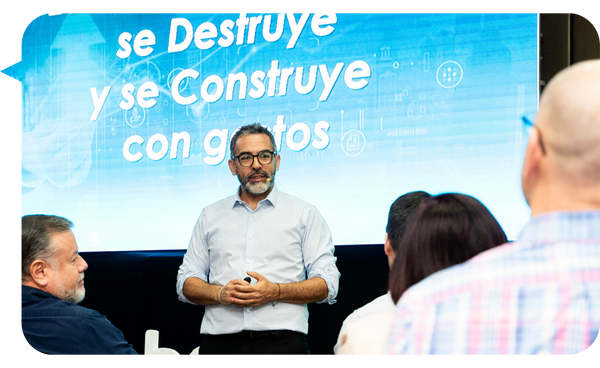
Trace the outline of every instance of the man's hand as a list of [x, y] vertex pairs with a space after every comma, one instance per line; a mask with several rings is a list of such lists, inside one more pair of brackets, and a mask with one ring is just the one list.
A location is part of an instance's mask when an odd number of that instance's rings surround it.
[[[233, 280], [223, 288], [221, 298], [222, 303], [226, 305], [231, 304], [241, 308], [246, 307], [254, 307], [263, 305], [269, 302], [277, 300], [280, 286], [271, 282], [263, 276], [253, 271], [250, 271], [246, 273], [257, 280], [256, 285], [251, 285], [242, 280]], [[223, 301], [224, 293], [227, 293], [227, 301]], [[236, 281], [241, 281], [241, 282], [233, 284]]]
[[[314, 277], [310, 279], [298, 282], [281, 284], [273, 283], [263, 276], [250, 270], [247, 274], [257, 280], [256, 285], [251, 285], [245, 281], [240, 279], [236, 279], [232, 280], [224, 286], [210, 285], [212, 298], [210, 302], [203, 303], [203, 305], [210, 305], [217, 304], [230, 305], [232, 304], [239, 308], [261, 306], [273, 301], [288, 303], [302, 304], [316, 302], [326, 299], [328, 290], [326, 282], [320, 277]], [[187, 279], [184, 285], [184, 294], [186, 291]]]
[[249, 283], [244, 280], [239, 279], [235, 279], [230, 281], [224, 286], [220, 287], [218, 297], [220, 304], [225, 305], [235, 304], [234, 294], [237, 289], [238, 285], [249, 286]]

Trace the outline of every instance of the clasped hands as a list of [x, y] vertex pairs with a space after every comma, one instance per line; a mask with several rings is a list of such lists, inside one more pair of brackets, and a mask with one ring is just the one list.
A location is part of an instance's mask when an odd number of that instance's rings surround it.
[[226, 305], [234, 305], [241, 308], [248, 307], [253, 307], [260, 306], [272, 301], [278, 301], [280, 296], [280, 285], [271, 282], [263, 276], [250, 270], [247, 274], [257, 280], [256, 285], [251, 285], [243, 279], [235, 279], [230, 281], [224, 286], [220, 288], [218, 297], [221, 304]]

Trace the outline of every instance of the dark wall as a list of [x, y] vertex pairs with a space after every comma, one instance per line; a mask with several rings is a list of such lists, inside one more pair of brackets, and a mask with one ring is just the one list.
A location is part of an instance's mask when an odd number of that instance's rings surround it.
[[[175, 251], [120, 252], [81, 252], [82, 257], [87, 261], [89, 267], [85, 273], [86, 297], [80, 305], [100, 311], [118, 328], [123, 332], [126, 338], [141, 355], [144, 351], [144, 334], [147, 329], [154, 329], [160, 331], [159, 346], [175, 349], [181, 354], [188, 354], [199, 345], [199, 333], [204, 307], [178, 301], [175, 287], [177, 271], [182, 261], [185, 250]], [[353, 311], [386, 292], [387, 286], [388, 264], [382, 245], [344, 246], [336, 247], [337, 266], [341, 274], [338, 302], [334, 305], [309, 304], [309, 332], [307, 338], [312, 354], [331, 354], [343, 320]]]
[[600, 58], [600, 45], [598, 33], [592, 24], [585, 18], [576, 14], [540, 14], [540, 93], [553, 76], [563, 69], [575, 63], [586, 60]]
[[600, 44], [598, 32], [592, 24], [585, 18], [576, 14], [570, 14], [570, 22], [571, 44], [570, 49], [571, 61], [572, 63], [590, 59], [600, 58]]

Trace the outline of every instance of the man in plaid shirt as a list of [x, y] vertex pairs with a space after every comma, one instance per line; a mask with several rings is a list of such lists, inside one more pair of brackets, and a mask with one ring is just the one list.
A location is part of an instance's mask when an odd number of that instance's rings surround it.
[[531, 220], [521, 233], [518, 240], [487, 251], [464, 263], [436, 273], [409, 289], [398, 302], [386, 351], [395, 354], [569, 354], [582, 352], [597, 338], [600, 326], [600, 59], [576, 64], [558, 74], [547, 86], [541, 98], [539, 111], [531, 130], [524, 160], [521, 179], [523, 192], [532, 212]]

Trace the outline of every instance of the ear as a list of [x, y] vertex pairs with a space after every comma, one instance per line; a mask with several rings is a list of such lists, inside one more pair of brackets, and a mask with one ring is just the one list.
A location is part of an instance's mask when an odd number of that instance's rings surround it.
[[233, 159], [229, 159], [228, 162], [229, 167], [231, 172], [233, 176], [237, 175], [237, 170], [236, 172], [235, 164]]
[[388, 258], [393, 251], [393, 250], [390, 243], [387, 232], [385, 235], [384, 249], [385, 253], [388, 256]]
[[280, 160], [281, 156], [278, 154], [277, 153], [276, 159], [276, 163], [275, 167], [276, 171], [279, 171]]
[[42, 260], [35, 260], [30, 266], [30, 273], [32, 281], [37, 284], [43, 287], [47, 285], [49, 281], [51, 276], [52, 270], [49, 264]]
[[523, 193], [527, 201], [531, 206], [530, 202], [531, 194], [539, 178], [540, 172], [540, 166], [544, 155], [541, 148], [539, 132], [535, 127], [530, 134], [524, 158], [521, 176], [521, 181]]
[[388, 263], [390, 267], [392, 266], [395, 256], [395, 252], [392, 247], [387, 233], [386, 234], [385, 238], [384, 251], [388, 258]]

